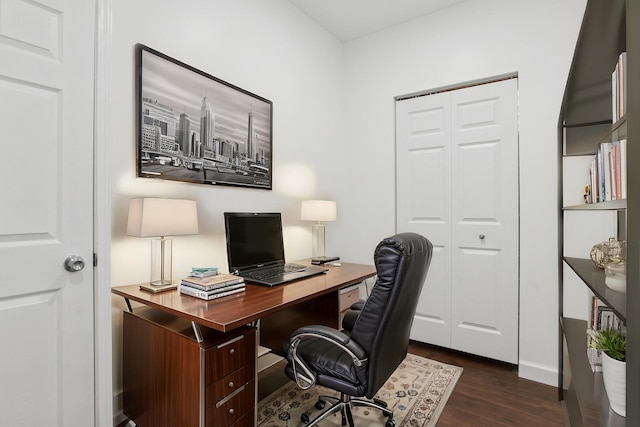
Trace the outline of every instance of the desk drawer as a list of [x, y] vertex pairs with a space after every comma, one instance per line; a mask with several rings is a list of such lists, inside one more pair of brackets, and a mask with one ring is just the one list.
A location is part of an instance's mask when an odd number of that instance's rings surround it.
[[239, 419], [234, 422], [230, 427], [254, 427], [254, 415], [253, 411], [247, 413]]
[[208, 348], [205, 352], [205, 386], [210, 385], [226, 376], [228, 374], [237, 370], [246, 365], [254, 365], [256, 356], [255, 347], [255, 330], [252, 330], [244, 334], [233, 337], [226, 341], [215, 346]]
[[253, 379], [253, 365], [251, 364], [231, 373], [222, 379], [207, 387], [205, 394], [205, 400], [207, 408], [215, 404], [246, 384]]
[[343, 311], [349, 308], [351, 305], [359, 300], [359, 285], [355, 285], [348, 288], [341, 289], [340, 294], [340, 311]]
[[206, 427], [218, 427], [229, 426], [248, 412], [252, 411], [254, 407], [255, 397], [255, 382], [253, 380], [242, 386], [234, 392], [215, 404], [206, 409]]

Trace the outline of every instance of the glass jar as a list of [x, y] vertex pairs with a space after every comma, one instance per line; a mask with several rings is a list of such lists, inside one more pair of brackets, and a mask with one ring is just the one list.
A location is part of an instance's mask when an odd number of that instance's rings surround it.
[[605, 277], [605, 285], [609, 288], [615, 291], [622, 292], [626, 292], [626, 262], [623, 260], [612, 260], [604, 265]]

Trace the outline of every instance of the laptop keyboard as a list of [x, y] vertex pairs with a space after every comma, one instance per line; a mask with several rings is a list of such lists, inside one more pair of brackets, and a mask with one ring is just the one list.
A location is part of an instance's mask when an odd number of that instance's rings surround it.
[[295, 272], [304, 270], [306, 266], [297, 264], [290, 263], [283, 266], [278, 266], [254, 271], [244, 274], [245, 277], [249, 277], [255, 279], [265, 279], [279, 275], [287, 273]]

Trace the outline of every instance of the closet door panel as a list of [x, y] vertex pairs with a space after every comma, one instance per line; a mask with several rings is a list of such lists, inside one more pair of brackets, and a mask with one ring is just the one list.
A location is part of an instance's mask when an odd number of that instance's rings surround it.
[[450, 346], [450, 310], [451, 252], [450, 248], [451, 236], [450, 141], [450, 95], [446, 93], [430, 96], [425, 102], [425, 97], [404, 100], [397, 103], [397, 184], [397, 232], [413, 231], [428, 237], [434, 245], [434, 253], [430, 270], [419, 301], [411, 335], [412, 339], [444, 346]]
[[516, 364], [518, 359], [518, 167], [517, 114], [517, 81], [512, 79], [468, 88], [452, 92], [452, 160], [454, 165], [452, 183], [452, 245], [453, 249], [452, 294], [452, 348]]

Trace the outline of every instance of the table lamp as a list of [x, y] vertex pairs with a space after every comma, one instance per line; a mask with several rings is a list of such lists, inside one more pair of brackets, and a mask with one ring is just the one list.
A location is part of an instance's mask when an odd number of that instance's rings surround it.
[[172, 282], [172, 241], [165, 236], [189, 235], [198, 234], [198, 226], [196, 200], [153, 198], [136, 198], [130, 200], [127, 228], [127, 235], [138, 237], [158, 237], [151, 240], [151, 264], [150, 285], [143, 288], [152, 292], [159, 292], [177, 288]]
[[304, 220], [316, 221], [312, 228], [312, 263], [317, 264], [321, 264], [339, 259], [338, 257], [327, 257], [325, 253], [325, 227], [322, 221], [335, 221], [337, 216], [337, 207], [335, 201], [314, 200], [302, 201], [301, 212], [301, 219]]

